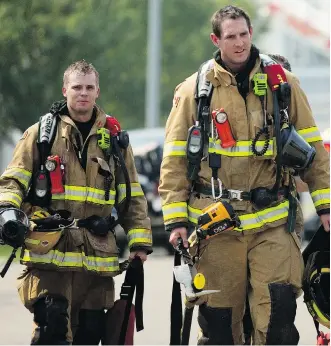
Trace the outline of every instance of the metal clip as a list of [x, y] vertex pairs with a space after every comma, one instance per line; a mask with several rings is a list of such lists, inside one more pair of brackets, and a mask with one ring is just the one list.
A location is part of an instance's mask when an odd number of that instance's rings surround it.
[[[221, 199], [222, 195], [222, 183], [220, 179], [219, 178], [215, 179], [212, 176], [211, 179], [211, 186], [213, 199], [216, 200]], [[219, 195], [216, 197], [215, 191], [215, 187], [214, 180], [217, 180], [218, 184], [219, 191]]]
[[243, 200], [241, 196], [243, 191], [240, 190], [228, 189], [229, 195], [229, 199], [242, 201]]

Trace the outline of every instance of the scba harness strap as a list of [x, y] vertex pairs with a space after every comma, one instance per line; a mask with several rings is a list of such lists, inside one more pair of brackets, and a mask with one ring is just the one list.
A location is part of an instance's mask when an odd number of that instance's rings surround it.
[[[52, 197], [50, 173], [46, 168], [45, 163], [51, 152], [51, 149], [55, 139], [60, 113], [67, 108], [65, 101], [54, 102], [51, 108], [50, 112], [40, 117], [39, 122], [37, 144], [39, 155], [40, 166], [33, 176], [32, 185], [31, 185], [28, 198], [33, 205], [47, 208], [50, 206]], [[119, 123], [116, 118], [106, 114], [106, 127], [104, 132], [100, 133], [102, 143], [104, 143], [105, 130], [108, 134], [109, 144], [107, 147], [101, 147], [107, 161], [113, 156], [123, 171], [126, 187], [126, 197], [124, 200], [124, 206], [123, 211], [117, 220], [112, 226], [113, 227], [120, 223], [125, 213], [128, 211], [131, 200], [131, 190], [130, 179], [121, 150], [127, 148], [129, 144], [129, 138], [127, 132], [121, 130]], [[105, 198], [107, 198], [108, 185], [105, 179]]]

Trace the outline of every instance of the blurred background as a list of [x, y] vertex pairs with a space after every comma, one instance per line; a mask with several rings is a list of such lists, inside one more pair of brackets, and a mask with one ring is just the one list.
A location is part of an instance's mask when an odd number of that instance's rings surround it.
[[[323, 135], [325, 146], [329, 148], [330, 129], [330, 0], [162, 0], [0, 0], [0, 174], [4, 171], [12, 156], [14, 147], [26, 128], [38, 121], [39, 117], [47, 112], [53, 101], [62, 99], [61, 89], [64, 70], [73, 62], [82, 59], [92, 62], [100, 74], [101, 95], [98, 103], [109, 114], [116, 116], [124, 128], [128, 130], [133, 148], [140, 182], [147, 198], [152, 225], [155, 250], [145, 265], [146, 278], [144, 307], [145, 331], [136, 335], [135, 344], [149, 345], [168, 344], [170, 325], [169, 312], [172, 284], [173, 259], [168, 254], [172, 253], [163, 225], [160, 200], [157, 192], [164, 137], [164, 126], [172, 105], [174, 88], [188, 76], [196, 71], [202, 62], [210, 59], [215, 49], [208, 36], [211, 31], [210, 18], [215, 11], [228, 4], [239, 5], [251, 15], [254, 31], [253, 42], [265, 53], [278, 53], [288, 58], [308, 97], [317, 123]], [[15, 291], [15, 280], [22, 268], [16, 261], [0, 285], [1, 308], [0, 321], [2, 327], [0, 344], [27, 344], [31, 334], [32, 316], [22, 305]], [[316, 333], [313, 322], [301, 297], [298, 301], [298, 310], [296, 322], [301, 338], [300, 345], [316, 344]], [[305, 217], [304, 245], [318, 227], [319, 221], [308, 191], [300, 195]], [[120, 228], [117, 233], [121, 256], [126, 257], [126, 238]], [[194, 317], [190, 343], [195, 344], [197, 325]], [[117, 297], [124, 275], [115, 278]], [[0, 246], [0, 256], [9, 254], [10, 249]], [[5, 257], [0, 258], [0, 268], [5, 261]], [[157, 310], [154, 302], [157, 296]]]
[[[157, 192], [164, 134], [164, 126], [171, 107], [174, 88], [188, 76], [196, 71], [202, 62], [210, 58], [215, 49], [208, 36], [211, 30], [210, 18], [213, 13], [224, 5], [230, 4], [242, 6], [251, 16], [254, 29], [253, 41], [262, 52], [283, 54], [290, 61], [293, 71], [298, 77], [312, 107], [317, 124], [323, 133], [326, 146], [329, 142], [330, 85], [330, 2], [326, 0], [253, 0], [232, 1], [216, 0], [55, 0], [0, 0], [0, 21], [1, 25], [0, 48], [0, 173], [4, 170], [10, 160], [14, 146], [26, 128], [36, 122], [42, 114], [47, 113], [53, 101], [62, 99], [61, 91], [63, 72], [72, 62], [82, 59], [92, 62], [100, 74], [101, 95], [98, 103], [106, 112], [117, 117], [124, 128], [129, 130], [141, 183], [147, 197], [156, 241], [159, 235], [162, 244], [167, 244], [166, 235], [163, 229], [161, 205]], [[315, 230], [318, 219], [308, 193], [304, 193], [302, 199], [307, 228], [309, 232]]]

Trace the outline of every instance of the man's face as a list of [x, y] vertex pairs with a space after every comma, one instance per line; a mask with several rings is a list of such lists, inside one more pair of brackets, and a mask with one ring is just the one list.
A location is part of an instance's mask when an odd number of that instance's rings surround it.
[[85, 74], [85, 75], [78, 72], [72, 72], [68, 77], [67, 83], [63, 86], [62, 91], [63, 95], [67, 100], [68, 108], [77, 114], [81, 115], [85, 115], [91, 114], [96, 101], [99, 95], [99, 88], [97, 84], [96, 77], [94, 73]]
[[243, 17], [235, 19], [226, 19], [222, 22], [221, 27], [221, 38], [219, 38], [215, 35], [211, 33], [211, 38], [214, 44], [214, 45], [218, 47], [221, 53], [222, 60], [232, 68], [237, 66], [239, 68], [248, 60], [252, 43], [252, 28], [249, 28], [246, 21]]

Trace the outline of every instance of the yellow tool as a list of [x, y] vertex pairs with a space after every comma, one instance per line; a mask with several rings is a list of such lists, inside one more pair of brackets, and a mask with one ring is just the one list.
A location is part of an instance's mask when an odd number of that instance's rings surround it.
[[212, 204], [204, 209], [202, 215], [198, 219], [197, 236], [201, 239], [206, 239], [219, 233], [226, 230], [231, 230], [236, 227], [240, 226], [240, 221], [233, 208], [230, 204], [223, 200]]

